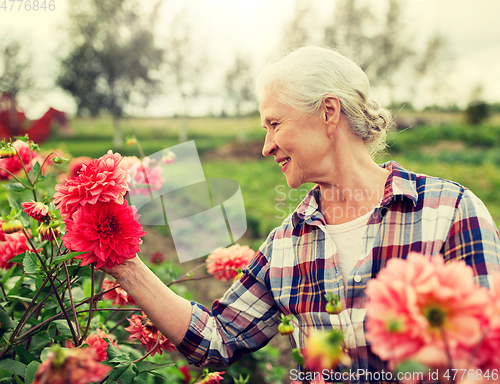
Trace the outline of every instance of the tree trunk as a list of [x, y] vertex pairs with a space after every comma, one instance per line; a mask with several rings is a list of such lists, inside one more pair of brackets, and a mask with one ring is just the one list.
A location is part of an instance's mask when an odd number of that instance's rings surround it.
[[180, 117], [179, 134], [179, 143], [182, 143], [187, 141], [188, 139], [188, 119], [186, 116], [182, 116]]
[[123, 140], [120, 122], [120, 118], [115, 116], [114, 115], [113, 120], [114, 135], [113, 138], [113, 146], [115, 150], [118, 150], [122, 148], [123, 144]]

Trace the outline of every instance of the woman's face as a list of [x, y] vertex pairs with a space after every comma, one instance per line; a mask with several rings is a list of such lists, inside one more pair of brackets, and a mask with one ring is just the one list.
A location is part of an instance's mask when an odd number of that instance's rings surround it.
[[302, 184], [308, 182], [318, 182], [325, 176], [322, 167], [326, 155], [330, 149], [326, 126], [321, 112], [313, 116], [297, 111], [293, 107], [281, 103], [273, 93], [266, 92], [260, 103], [261, 122], [267, 133], [262, 153], [266, 156], [273, 156], [281, 168], [287, 180], [288, 185], [292, 188], [297, 188]]

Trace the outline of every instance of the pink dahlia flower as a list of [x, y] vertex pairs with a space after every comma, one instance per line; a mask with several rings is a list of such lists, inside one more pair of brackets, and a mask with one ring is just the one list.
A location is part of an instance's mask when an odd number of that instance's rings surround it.
[[129, 171], [132, 166], [141, 161], [140, 160], [138, 157], [134, 156], [123, 156], [122, 160], [121, 165]]
[[49, 211], [49, 207], [41, 202], [37, 202], [31, 201], [32, 202], [27, 202], [21, 203], [21, 205], [24, 209], [23, 210], [28, 216], [42, 223], [47, 216]]
[[117, 287], [111, 291], [104, 293], [103, 298], [109, 300], [113, 300], [113, 305], [118, 305], [120, 308], [128, 304], [134, 305], [136, 304], [132, 297], [122, 288], [119, 285], [116, 281], [111, 281], [105, 278], [103, 281], [102, 286], [103, 291], [106, 291], [112, 288]]
[[239, 274], [237, 270], [243, 268], [250, 262], [256, 252], [252, 250], [247, 246], [242, 246], [236, 244], [227, 248], [218, 248], [209, 255], [206, 260], [207, 269], [208, 273], [213, 274], [216, 279], [223, 281], [227, 281], [232, 279]]
[[487, 331], [486, 336], [477, 353], [475, 364], [480, 367], [483, 371], [496, 369], [500, 371], [500, 354], [497, 352], [500, 351], [500, 272], [492, 276], [491, 301], [493, 308], [493, 312], [490, 317], [490, 323]]
[[480, 341], [483, 329], [488, 321], [488, 291], [474, 284], [473, 271], [463, 262], [454, 261], [446, 264], [441, 256], [427, 256], [412, 252], [406, 259], [390, 259], [385, 267], [376, 277], [368, 283], [366, 291], [369, 301], [366, 307], [366, 326], [368, 331], [366, 337], [371, 344], [372, 351], [385, 360], [389, 360], [394, 363], [416, 356], [422, 347], [444, 350], [445, 345], [442, 330], [446, 333], [449, 345], [454, 356], [458, 358], [462, 350], [470, 350]]
[[[21, 158], [25, 168], [28, 172], [31, 168], [31, 162], [37, 156], [36, 151], [31, 151], [28, 144], [25, 142], [20, 140], [16, 140], [12, 145], [15, 147]], [[17, 155], [10, 158], [6, 158], [0, 159], [0, 168], [3, 168], [11, 173], [15, 175], [22, 169], [22, 165]], [[0, 180], [5, 180], [13, 178], [11, 175], [2, 169], [0, 169]]]
[[[130, 339], [140, 339], [141, 345], [146, 347], [147, 353], [153, 349], [151, 356], [157, 353], [161, 355], [163, 351], [176, 351], [176, 347], [163, 335], [159, 331], [147, 316], [143, 312], [143, 315], [133, 315], [129, 320], [130, 325], [124, 329], [130, 333], [131, 333]], [[160, 340], [155, 349], [155, 346], [159, 336]]]
[[34, 384], [88, 384], [101, 380], [112, 368], [99, 362], [96, 355], [96, 351], [92, 348], [78, 348], [69, 350], [60, 348], [57, 352], [49, 352], [48, 357], [39, 367], [35, 375]]
[[77, 178], [82, 168], [85, 164], [89, 164], [92, 160], [92, 158], [85, 156], [79, 156], [81, 157], [76, 157], [71, 160], [68, 165], [67, 170], [67, 174], [66, 178], [68, 179]]
[[162, 169], [150, 159], [146, 157], [141, 161], [139, 161], [132, 165], [129, 170], [129, 174], [131, 178], [130, 187], [130, 195], [136, 195], [141, 194], [149, 197], [149, 193], [159, 190], [162, 186], [165, 180], [162, 176]]
[[120, 163], [122, 159], [121, 155], [117, 153], [113, 154], [111, 149], [107, 154], [98, 159], [94, 159], [89, 163], [84, 163], [77, 177], [66, 181], [64, 185], [58, 184], [55, 187], [54, 202], [64, 218], [70, 217], [81, 207], [88, 205], [93, 205], [99, 202], [114, 202], [118, 204], [122, 204], [124, 200], [124, 196], [128, 189], [128, 176], [127, 171]]
[[135, 218], [135, 207], [129, 205], [125, 199], [121, 204], [99, 202], [95, 204], [83, 206], [66, 220], [66, 233], [63, 237], [63, 244], [72, 251], [87, 252], [74, 258], [82, 259], [81, 266], [96, 262], [97, 269], [103, 267], [110, 268], [114, 265], [121, 264], [127, 259], [133, 258], [140, 250], [141, 238], [145, 233], [140, 224]]
[[26, 237], [23, 232], [19, 231], [11, 234], [2, 234], [4, 241], [0, 241], [0, 268], [6, 269], [10, 269], [15, 263], [8, 262], [14, 257], [21, 253], [25, 252], [29, 250]]

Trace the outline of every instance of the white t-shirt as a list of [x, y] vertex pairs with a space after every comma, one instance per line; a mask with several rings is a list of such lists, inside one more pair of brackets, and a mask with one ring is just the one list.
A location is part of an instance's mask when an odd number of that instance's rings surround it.
[[349, 222], [335, 225], [327, 225], [327, 230], [337, 249], [337, 256], [339, 261], [339, 265], [343, 277], [345, 290], [347, 290], [347, 283], [349, 275], [360, 257], [361, 247], [361, 240], [372, 212], [371, 210], [370, 212]]

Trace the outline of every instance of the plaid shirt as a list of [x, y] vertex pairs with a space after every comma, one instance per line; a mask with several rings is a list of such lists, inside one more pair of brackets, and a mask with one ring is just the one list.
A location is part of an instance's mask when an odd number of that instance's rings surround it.
[[[348, 279], [348, 285], [345, 289], [337, 257], [336, 248], [327, 231], [324, 218], [319, 208], [320, 190], [318, 186], [314, 187], [298, 207], [278, 228], [274, 229], [244, 271], [243, 277], [233, 284], [223, 297], [214, 303], [211, 311], [199, 304], [192, 302], [192, 318], [188, 332], [178, 348], [186, 357], [189, 362], [198, 365], [231, 365], [243, 355], [257, 350], [267, 344], [278, 331], [280, 313], [293, 315], [302, 328], [326, 330], [339, 326], [339, 316], [327, 314], [325, 293], [331, 292], [340, 298], [343, 310], [340, 315], [352, 363], [351, 371], [388, 372], [386, 365], [371, 353], [366, 341], [364, 323], [367, 298], [364, 292], [368, 281], [376, 276], [391, 257], [405, 258], [411, 250], [427, 254], [443, 254], [446, 260], [464, 260], [473, 268], [477, 282], [484, 286], [491, 286], [490, 274], [499, 270], [500, 241], [496, 227], [484, 204], [470, 191], [456, 183], [407, 171], [394, 161], [381, 165], [391, 172], [385, 184], [384, 196], [367, 223], [358, 261]], [[292, 346], [303, 347], [305, 339], [303, 334], [296, 328], [290, 339]], [[366, 378], [360, 376], [356, 383], [369, 382]]]

